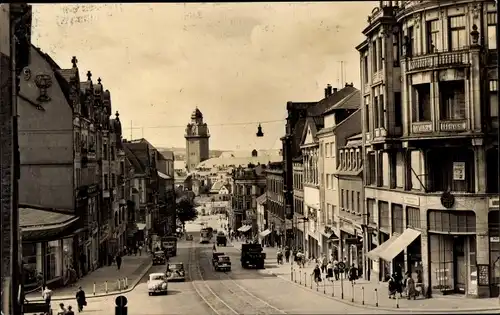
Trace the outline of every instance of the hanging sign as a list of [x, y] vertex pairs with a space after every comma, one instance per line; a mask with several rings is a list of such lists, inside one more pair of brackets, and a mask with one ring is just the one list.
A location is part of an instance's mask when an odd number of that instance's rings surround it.
[[453, 180], [461, 181], [465, 180], [465, 162], [454, 162], [453, 165]]

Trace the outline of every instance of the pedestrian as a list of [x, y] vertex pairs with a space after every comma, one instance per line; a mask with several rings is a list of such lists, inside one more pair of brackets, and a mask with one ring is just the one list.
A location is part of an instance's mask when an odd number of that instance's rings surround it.
[[87, 303], [85, 293], [82, 288], [83, 287], [79, 287], [78, 290], [75, 295], [78, 308], [78, 312], [80, 312], [84, 309], [82, 308], [87, 305]]
[[142, 252], [143, 248], [142, 245], [139, 245], [139, 249], [138, 247], [139, 251], [139, 256], [143, 255], [142, 254]]
[[117, 266], [117, 270], [121, 270], [120, 269], [122, 263], [122, 259], [120, 255], [118, 254], [117, 254], [115, 259], [116, 261]]
[[68, 308], [66, 314], [67, 315], [75, 315], [74, 311], [72, 310], [72, 306], [68, 306]]
[[333, 270], [333, 266], [332, 261], [329, 261], [327, 265], [327, 273], [326, 278], [331, 281], [332, 281], [332, 280], [334, 276]]
[[63, 303], [60, 303], [59, 305], [59, 309], [57, 315], [66, 315], [67, 310], [66, 309]]
[[285, 259], [288, 264], [290, 260], [290, 250], [288, 246], [285, 249]]
[[349, 267], [348, 269], [349, 263], [348, 265], [347, 259], [348, 258], [344, 257], [343, 264], [343, 268], [341, 272], [342, 272], [344, 277], [342, 278], [347, 279], [348, 277]]
[[322, 262], [321, 269], [322, 273], [326, 273], [327, 270], [328, 260], [325, 254], [322, 255], [322, 260], [321, 264]]
[[388, 291], [389, 299], [394, 299], [397, 292], [397, 284], [395, 280], [394, 273], [393, 275], [389, 277], [388, 284]]
[[358, 272], [356, 266], [355, 268], [355, 264], [352, 264], [348, 271], [349, 281], [351, 281], [351, 284], [355, 284], [355, 282], [358, 278]]
[[321, 270], [318, 264], [317, 263], [312, 273], [313, 278], [314, 276], [314, 280], [318, 286], [320, 281], [321, 283]]
[[339, 264], [337, 260], [334, 260], [333, 263], [333, 270], [335, 278], [335, 280], [339, 280], [340, 271], [339, 266]]
[[417, 295], [416, 284], [415, 286], [415, 281], [412, 277], [410, 272], [407, 272], [405, 282], [405, 287], [407, 299], [410, 300], [412, 297], [415, 301]]
[[42, 291], [42, 297], [44, 300], [46, 304], [50, 306], [51, 302], [51, 298], [53, 293], [52, 290], [50, 290], [48, 286], [45, 286], [43, 290]]

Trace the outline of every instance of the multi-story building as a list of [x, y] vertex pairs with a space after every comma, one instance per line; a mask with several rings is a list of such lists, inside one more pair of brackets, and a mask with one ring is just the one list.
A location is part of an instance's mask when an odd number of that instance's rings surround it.
[[269, 163], [265, 171], [266, 179], [266, 196], [267, 194], [266, 209], [268, 213], [266, 222], [269, 228], [270, 233], [268, 237], [269, 239], [269, 245], [274, 246], [280, 246], [285, 243], [286, 227], [285, 219], [284, 188], [283, 162], [272, 162], [274, 163]]
[[321, 236], [320, 242], [321, 242], [322, 253], [329, 257], [333, 256], [338, 259], [341, 248], [339, 244], [341, 233], [338, 217], [339, 203], [338, 179], [336, 174], [337, 164], [337, 143], [342, 142], [349, 136], [361, 132], [359, 107], [360, 91], [351, 84], [345, 84], [345, 86], [339, 90], [328, 85], [325, 91], [325, 98], [319, 102], [319, 107], [326, 108], [322, 115], [324, 118], [324, 127], [317, 132], [317, 136], [319, 144], [319, 161], [318, 165], [320, 177], [319, 183], [321, 216], [319, 229]]
[[[301, 155], [294, 158], [292, 162], [293, 162], [293, 204], [294, 213], [293, 224], [292, 230], [293, 248], [300, 249], [298, 248], [305, 249], [306, 247], [305, 242], [305, 238], [304, 234], [306, 221], [303, 219], [299, 221], [299, 217], [304, 218], [304, 203], [303, 180], [303, 160]], [[301, 228], [297, 227], [302, 224]]]
[[[335, 175], [338, 180], [339, 204], [339, 211], [335, 214], [334, 219], [338, 228], [340, 239], [337, 259], [346, 262], [349, 266], [353, 264], [358, 268], [360, 277], [368, 272], [365, 267], [368, 265], [364, 262], [363, 247], [363, 239], [364, 211], [363, 202], [364, 191], [362, 173], [363, 168], [362, 149], [362, 135], [359, 133], [342, 140], [337, 139], [338, 151], [338, 165]], [[361, 120], [360, 109], [357, 112], [346, 119], [345, 123], [349, 124], [357, 129], [361, 130], [360, 121]], [[352, 125], [350, 121], [356, 122]]]
[[171, 234], [176, 232], [176, 212], [175, 189], [174, 174], [175, 176], [174, 167], [174, 153], [171, 151], [164, 151], [159, 155], [158, 174], [160, 178], [160, 189], [159, 193], [160, 203], [164, 206], [160, 210], [160, 216], [164, 216], [166, 218], [165, 225], [165, 234]]
[[259, 242], [263, 245], [269, 245], [269, 241], [270, 241], [268, 237], [271, 232], [268, 225], [269, 219], [269, 213], [267, 207], [267, 192], [257, 198], [256, 221]]
[[253, 235], [257, 234], [256, 213], [257, 203], [256, 199], [264, 193], [265, 193], [266, 185], [265, 165], [256, 165], [250, 164], [246, 167], [238, 167], [234, 169], [232, 174], [231, 189], [232, 193], [231, 208], [228, 215], [229, 217], [229, 226], [232, 231], [238, 231], [242, 233], [247, 233]]
[[363, 132], [365, 156], [365, 191], [367, 214], [365, 242], [376, 248], [370, 251], [372, 274], [384, 275], [398, 263], [403, 270], [421, 274], [428, 294], [454, 292], [480, 297], [498, 295], [500, 269], [498, 239], [498, 200], [492, 193], [498, 193], [498, 144], [493, 136], [499, 129], [495, 123], [498, 101], [494, 95], [498, 82], [494, 64], [498, 62], [495, 39], [496, 9], [492, 1], [402, 1], [383, 1], [379, 8], [374, 9], [363, 32], [367, 39], [357, 47], [361, 57]]
[[186, 142], [186, 167], [189, 173], [197, 167], [200, 162], [210, 159], [209, 152], [209, 139], [210, 137], [209, 130], [206, 123], [204, 123], [203, 119], [203, 115], [197, 107], [191, 115], [191, 122], [187, 125], [186, 130], [185, 136]]

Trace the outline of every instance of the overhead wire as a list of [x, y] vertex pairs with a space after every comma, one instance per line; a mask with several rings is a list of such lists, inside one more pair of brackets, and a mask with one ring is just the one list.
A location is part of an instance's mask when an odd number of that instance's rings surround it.
[[[226, 127], [227, 126], [243, 126], [248, 125], [267, 124], [282, 122], [286, 122], [286, 119], [277, 119], [275, 120], [260, 121], [244, 122], [225, 123], [213, 124], [207, 124], [210, 128], [213, 127], [222, 126]], [[132, 127], [123, 127], [121, 128], [127, 130], [134, 129], [158, 129], [179, 128], [186, 128], [187, 123], [184, 125], [160, 125], [154, 126]]]

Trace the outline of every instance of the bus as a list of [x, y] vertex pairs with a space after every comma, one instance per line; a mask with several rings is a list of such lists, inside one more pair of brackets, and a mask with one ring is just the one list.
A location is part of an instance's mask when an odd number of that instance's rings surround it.
[[200, 232], [200, 243], [209, 243], [211, 241], [212, 235], [212, 231], [211, 231], [207, 228], [202, 228]]

